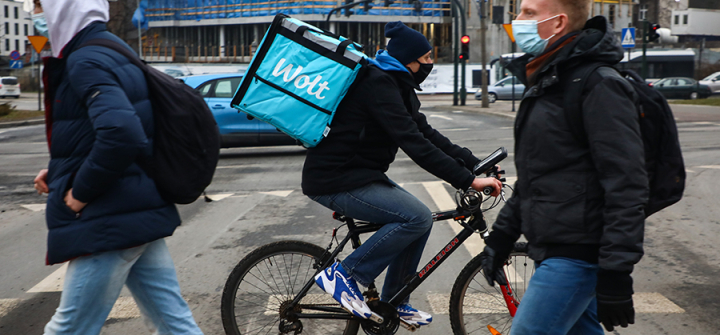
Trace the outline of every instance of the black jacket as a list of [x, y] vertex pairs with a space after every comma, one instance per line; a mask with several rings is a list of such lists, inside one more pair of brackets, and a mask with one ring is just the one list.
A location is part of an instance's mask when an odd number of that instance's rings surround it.
[[[629, 83], [619, 76], [603, 76], [596, 85], [583, 94], [582, 111], [564, 111], [563, 106], [564, 89], [560, 84], [562, 76], [568, 75], [580, 65], [601, 61], [615, 66], [622, 58], [624, 51], [603, 17], [596, 17], [588, 21], [584, 29], [575, 39], [558, 51], [553, 60], [539, 70], [535, 84], [527, 88], [520, 106], [515, 124], [515, 161], [518, 177], [513, 195], [500, 212], [492, 229], [499, 231], [488, 244], [498, 243], [504, 236], [514, 241], [523, 233], [529, 242], [529, 255], [537, 261], [556, 256], [580, 259], [599, 264], [601, 269], [615, 271], [630, 272], [643, 255], [644, 217], [643, 208], [647, 201], [648, 181], [644, 166], [644, 152], [635, 105], [636, 95]], [[565, 112], [582, 112], [587, 144], [576, 140], [569, 126]], [[525, 73], [529, 57], [524, 55], [508, 67], [522, 80], [527, 81]]]
[[351, 190], [378, 181], [389, 181], [385, 173], [394, 160], [399, 146], [416, 163], [434, 175], [461, 189], [468, 189], [475, 176], [469, 171], [479, 161], [468, 149], [457, 146], [429, 125], [424, 114], [419, 112], [420, 103], [414, 90], [419, 87], [408, 72], [384, 71], [374, 66], [368, 66], [366, 73], [360, 78], [353, 89], [339, 106], [331, 125], [331, 132], [319, 145], [308, 150], [303, 170], [302, 188], [305, 195], [325, 195]]

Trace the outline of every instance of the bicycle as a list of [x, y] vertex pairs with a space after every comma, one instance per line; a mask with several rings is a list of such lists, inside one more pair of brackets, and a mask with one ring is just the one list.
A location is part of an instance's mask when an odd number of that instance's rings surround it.
[[[498, 202], [497, 198], [488, 209], [481, 209], [481, 204], [489, 199], [482, 196], [492, 194], [492, 188], [486, 188], [481, 194], [472, 190], [458, 193], [456, 210], [433, 213], [433, 221], [455, 220], [464, 228], [429, 262], [419, 270], [389, 302], [380, 301], [376, 286], [372, 283], [364, 293], [368, 306], [378, 315], [370, 319], [362, 319], [345, 310], [334, 299], [315, 284], [314, 276], [332, 264], [349, 241], [355, 250], [360, 244], [359, 235], [378, 231], [382, 225], [358, 221], [333, 213], [333, 218], [344, 223], [333, 230], [330, 244], [325, 248], [303, 241], [279, 241], [259, 247], [242, 259], [232, 271], [224, 287], [221, 303], [221, 313], [225, 332], [230, 335], [249, 334], [269, 334], [275, 330], [280, 334], [301, 334], [306, 329], [313, 334], [334, 334], [355, 335], [361, 327], [366, 334], [373, 335], [395, 334], [401, 326], [413, 332], [416, 328], [399, 318], [395, 308], [441, 265], [471, 234], [478, 233], [483, 239], [489, 235], [483, 212], [495, 207]], [[535, 267], [528, 259], [526, 243], [516, 243], [513, 251], [503, 267], [509, 285], [490, 287], [482, 274], [480, 254], [473, 258], [458, 275], [451, 292], [449, 310], [452, 329], [455, 335], [476, 334], [507, 334], [516, 310]], [[496, 164], [507, 156], [507, 150], [501, 148], [477, 164], [474, 173], [497, 177], [503, 171], [497, 171]], [[337, 231], [345, 225], [349, 231], [342, 241], [338, 241]], [[334, 241], [338, 246], [331, 251]]]

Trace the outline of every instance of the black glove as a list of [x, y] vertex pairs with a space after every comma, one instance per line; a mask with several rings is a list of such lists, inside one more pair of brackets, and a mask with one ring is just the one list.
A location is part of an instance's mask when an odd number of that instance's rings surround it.
[[494, 286], [494, 281], [501, 285], [507, 285], [507, 281], [503, 269], [505, 263], [513, 249], [515, 239], [499, 230], [493, 230], [485, 241], [486, 246], [482, 254], [481, 252], [483, 274], [491, 287]]
[[507, 282], [503, 268], [504, 263], [507, 258], [498, 257], [497, 253], [493, 249], [488, 246], [486, 246], [480, 256], [482, 260], [481, 263], [482, 271], [485, 278], [490, 286], [494, 286], [495, 281], [502, 286], [507, 285]]
[[632, 297], [633, 292], [632, 285], [632, 278], [629, 272], [606, 270], [601, 269], [598, 273], [598, 281], [596, 289], [598, 321], [603, 324], [607, 331], [613, 331], [615, 326], [627, 327], [630, 324], [634, 324], [635, 314]]

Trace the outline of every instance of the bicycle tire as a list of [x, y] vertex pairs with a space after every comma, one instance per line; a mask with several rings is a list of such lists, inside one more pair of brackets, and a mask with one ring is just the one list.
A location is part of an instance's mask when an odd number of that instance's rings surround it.
[[[501, 334], [505, 335], [509, 334], [512, 323], [512, 318], [498, 284], [493, 287], [489, 286], [482, 272], [480, 254], [471, 260], [459, 274], [451, 292], [449, 310], [451, 325], [454, 335], [485, 334], [489, 335], [493, 333], [486, 326], [491, 326]], [[526, 251], [513, 251], [504, 267], [515, 298], [519, 302], [526, 291], [528, 282], [534, 271], [534, 263], [527, 255]]]
[[[278, 334], [281, 320], [280, 309], [282, 304], [293, 300], [296, 295], [315, 273], [314, 262], [323, 256], [325, 250], [313, 244], [299, 241], [279, 241], [259, 247], [242, 259], [235, 267], [229, 276], [224, 288], [221, 301], [221, 313], [223, 325], [226, 334], [231, 335]], [[303, 334], [332, 334], [355, 335], [359, 328], [359, 320], [306, 319], [302, 319]], [[311, 304], [341, 306], [332, 297], [314, 284], [300, 304]], [[291, 330], [288, 334], [295, 334]]]

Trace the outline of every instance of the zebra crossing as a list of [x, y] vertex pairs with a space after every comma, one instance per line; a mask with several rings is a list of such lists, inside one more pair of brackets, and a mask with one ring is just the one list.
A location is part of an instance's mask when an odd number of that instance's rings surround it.
[[[442, 181], [430, 181], [399, 184], [413, 192], [426, 192], [425, 199], [431, 199], [432, 203], [426, 204], [433, 210], [450, 210], [456, 207], [454, 196], [451, 192], [452, 188]], [[636, 313], [685, 313], [683, 309], [659, 293], [655, 292], [639, 292], [634, 295]], [[206, 195], [210, 200], [220, 202], [227, 199], [261, 196], [277, 197], [286, 198], [292, 196], [303, 196], [299, 190], [275, 190], [270, 191], [239, 193], [215, 193]], [[26, 291], [30, 294], [46, 292], [61, 292], [67, 263]], [[108, 319], [128, 319], [140, 317], [140, 312], [132, 298], [123, 296], [118, 299], [110, 314]], [[425, 297], [435, 315], [448, 314], [449, 298], [449, 293], [427, 292]], [[479, 254], [484, 247], [483, 240], [476, 234], [463, 244], [471, 256]], [[496, 310], [490, 310], [481, 303], [485, 299], [496, 299], [496, 297], [475, 297], [476, 305], [466, 306], [467, 312], [488, 313], [501, 313], [506, 311]], [[22, 299], [0, 299], [0, 318], [14, 309], [21, 303]], [[21, 207], [31, 211], [44, 211], [44, 204], [28, 204]], [[461, 230], [461, 226], [454, 224], [448, 224], [456, 235]], [[312, 297], [319, 301], [325, 301], [329, 297], [323, 296]], [[703, 166], [695, 168], [715, 169], [715, 166]], [[514, 178], [508, 177], [508, 184], [513, 184]], [[269, 299], [268, 304], [273, 303]]]

